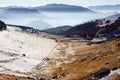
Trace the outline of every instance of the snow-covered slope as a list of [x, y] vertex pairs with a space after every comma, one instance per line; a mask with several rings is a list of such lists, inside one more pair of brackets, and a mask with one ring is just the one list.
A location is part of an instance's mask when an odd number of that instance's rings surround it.
[[0, 32], [0, 69], [5, 70], [10, 70], [14, 71], [27, 72], [31, 71], [31, 69], [42, 61], [42, 59], [48, 56], [48, 53], [49, 55], [52, 49], [53, 51], [54, 46], [58, 45], [57, 44], [54, 40], [45, 38], [42, 37], [34, 34], [30, 34], [23, 32], [21, 32], [19, 28], [12, 27], [8, 26], [8, 30], [6, 31], [4, 31]]

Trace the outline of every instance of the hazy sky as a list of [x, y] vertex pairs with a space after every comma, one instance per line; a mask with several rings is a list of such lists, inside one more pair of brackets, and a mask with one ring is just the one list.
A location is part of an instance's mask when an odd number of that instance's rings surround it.
[[60, 3], [69, 4], [83, 6], [99, 5], [109, 5], [120, 4], [120, 0], [0, 0], [0, 6], [15, 6], [13, 5], [22, 6], [38, 6], [52, 3]]

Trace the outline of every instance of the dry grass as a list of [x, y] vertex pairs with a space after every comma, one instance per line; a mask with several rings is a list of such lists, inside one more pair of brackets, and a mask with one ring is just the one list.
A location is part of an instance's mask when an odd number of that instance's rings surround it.
[[[93, 73], [95, 73], [100, 70], [105, 68], [106, 69], [111, 69], [115, 67], [120, 67], [120, 37], [119, 39], [108, 41], [104, 43], [100, 44], [98, 44], [90, 46], [86, 46], [82, 47], [78, 45], [77, 47], [77, 45], [75, 46], [74, 44], [73, 48], [72, 48], [75, 53], [75, 54], [69, 57], [68, 58], [68, 62], [70, 61], [69, 60], [74, 58], [75, 59], [71, 62], [70, 63], [64, 63], [64, 60], [57, 60], [59, 61], [63, 61], [62, 64], [58, 65], [54, 64], [53, 66], [53, 63], [51, 68], [47, 68], [43, 70], [40, 70], [42, 73], [47, 75], [52, 76], [50, 77], [55, 79], [62, 80], [78, 80], [82, 78], [86, 77]], [[47, 71], [48, 70], [47, 74], [45, 71]], [[75, 43], [78, 44], [80, 43]]]
[[[0, 74], [0, 80], [29, 80], [29, 78], [25, 77], [19, 77], [21, 76], [17, 77], [19, 76], [10, 75]], [[34, 80], [33, 78], [32, 80]]]

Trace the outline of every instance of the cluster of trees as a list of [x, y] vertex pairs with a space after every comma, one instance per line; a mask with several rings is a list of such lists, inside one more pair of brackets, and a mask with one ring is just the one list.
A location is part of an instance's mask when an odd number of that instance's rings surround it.
[[0, 21], [0, 31], [5, 30], [7, 29], [6, 24], [2, 21]]
[[[95, 37], [99, 37], [104, 35], [107, 34], [111, 33], [112, 31], [119, 30], [120, 28], [120, 16], [117, 20], [116, 19], [114, 23], [110, 23], [112, 22], [108, 20], [98, 20], [85, 23], [80, 25], [75, 25], [77, 26], [73, 27], [70, 29], [59, 34], [59, 35], [63, 35], [67, 37], [78, 37], [76, 38], [81, 37], [87, 39], [91, 39]], [[101, 27], [99, 27], [99, 25], [104, 25]]]
[[64, 35], [67, 37], [81, 37], [89, 39], [93, 38], [98, 31], [99, 29], [100, 28], [95, 26], [97, 26], [97, 22], [92, 21], [90, 22], [79, 25], [76, 26], [70, 29], [63, 33], [61, 34]]
[[99, 30], [99, 34], [105, 35], [111, 33], [111, 32], [116, 30], [120, 30], [120, 17], [116, 20], [115, 21], [115, 22], [109, 25], [104, 26], [104, 27]]

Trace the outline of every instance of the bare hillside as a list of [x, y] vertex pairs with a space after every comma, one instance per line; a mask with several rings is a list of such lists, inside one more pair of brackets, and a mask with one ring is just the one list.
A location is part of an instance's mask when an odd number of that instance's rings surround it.
[[[50, 67], [38, 68], [40, 69], [36, 70], [37, 72], [38, 73], [43, 74], [48, 76], [52, 79], [50, 80], [100, 80], [98, 79], [105, 80], [119, 80], [120, 74], [119, 67], [120, 69], [120, 63], [119, 65], [120, 57], [120, 38], [115, 39], [111, 40], [110, 40], [106, 42], [99, 44], [94, 44], [90, 46], [85, 43], [87, 42], [78, 42], [80, 41], [72, 42], [62, 42], [59, 47], [57, 47], [59, 51], [56, 56], [59, 56], [57, 57], [53, 57], [49, 60], [46, 61], [46, 62], [49, 66]], [[109, 76], [107, 77], [105, 79], [105, 76]]]

